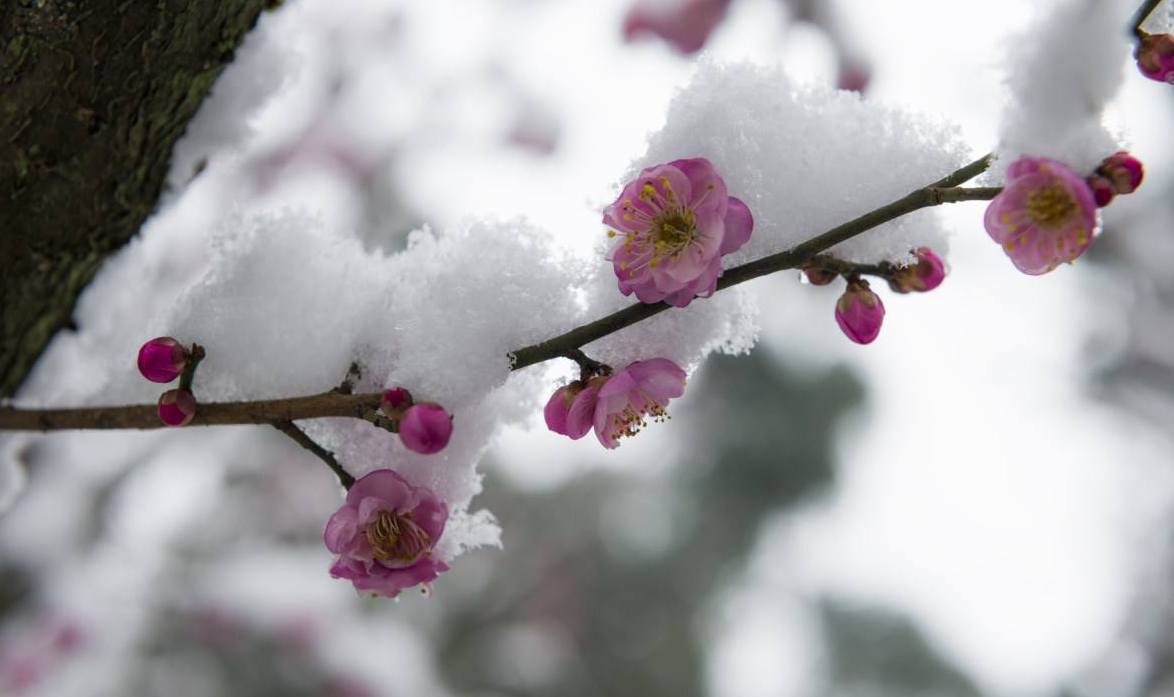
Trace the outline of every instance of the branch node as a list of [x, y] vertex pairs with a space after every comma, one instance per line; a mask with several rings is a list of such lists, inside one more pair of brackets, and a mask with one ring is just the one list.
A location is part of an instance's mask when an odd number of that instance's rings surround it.
[[612, 368], [605, 364], [590, 358], [580, 348], [571, 348], [562, 353], [563, 356], [576, 362], [580, 368], [580, 381], [585, 382], [595, 375], [606, 375], [611, 374]]

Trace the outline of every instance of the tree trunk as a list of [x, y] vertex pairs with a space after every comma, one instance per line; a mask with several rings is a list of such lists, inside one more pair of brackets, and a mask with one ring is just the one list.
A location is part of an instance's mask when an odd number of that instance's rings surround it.
[[55, 332], [72, 326], [71, 315], [76, 299], [106, 257], [126, 244], [153, 210], [162, 192], [172, 148], [247, 32], [273, 0], [5, 0], [0, 3], [0, 337], [0, 397], [14, 394]]

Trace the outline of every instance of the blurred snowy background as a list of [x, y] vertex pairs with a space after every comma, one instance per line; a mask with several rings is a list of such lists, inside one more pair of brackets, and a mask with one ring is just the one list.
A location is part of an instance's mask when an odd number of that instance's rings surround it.
[[[0, 520], [0, 695], [149, 697], [471, 695], [711, 695], [723, 697], [834, 695], [1065, 695], [1097, 697], [1174, 694], [1170, 514], [1174, 507], [1174, 138], [1174, 93], [1129, 68], [1108, 121], [1149, 172], [1141, 190], [1106, 209], [1105, 233], [1082, 262], [1039, 279], [1020, 275], [981, 229], [982, 203], [948, 207], [951, 274], [941, 289], [919, 298], [884, 295], [889, 311], [880, 340], [864, 348], [846, 341], [831, 318], [836, 289], [805, 286], [791, 273], [747, 285], [761, 309], [759, 343], [748, 356], [714, 356], [701, 366], [668, 424], [654, 426], [614, 453], [547, 433], [536, 411], [522, 408], [482, 461], [483, 487], [473, 506], [494, 511], [503, 545], [465, 553], [427, 599], [408, 593], [399, 602], [358, 598], [347, 582], [330, 580], [320, 530], [338, 503], [336, 484], [322, 464], [266, 428], [10, 437], [0, 442], [7, 460], [27, 469], [27, 486]], [[699, 64], [656, 40], [622, 42], [627, 0], [293, 0], [262, 20], [175, 153], [168, 200], [128, 251], [111, 263], [82, 302], [78, 334], [59, 337], [31, 380], [29, 392], [45, 402], [152, 400], [151, 388], [134, 381], [131, 355], [153, 327], [134, 327], [139, 307], [183, 301], [192, 276], [235, 235], [272, 235], [288, 226], [294, 248], [306, 219], [392, 258], [422, 223], [444, 230], [473, 220], [526, 218], [571, 251], [589, 254], [600, 244], [599, 213]], [[925, 0], [734, 0], [699, 59], [779, 66], [799, 84], [866, 84], [863, 97], [952, 123], [972, 156], [992, 149], [1007, 98], [1005, 55], [1022, 45], [1025, 27], [1057, 2], [942, 3]], [[267, 277], [232, 301], [273, 306], [275, 351], [313, 356], [329, 349], [297, 344], [299, 288]], [[358, 303], [367, 268], [318, 288], [327, 302]], [[570, 369], [563, 364], [525, 384], [539, 399]], [[96, 352], [126, 362], [121, 372], [97, 371], [79, 358]], [[895, 186], [903, 192], [938, 178], [935, 171]], [[290, 273], [310, 271], [292, 248]], [[216, 380], [211, 359], [196, 382]]]

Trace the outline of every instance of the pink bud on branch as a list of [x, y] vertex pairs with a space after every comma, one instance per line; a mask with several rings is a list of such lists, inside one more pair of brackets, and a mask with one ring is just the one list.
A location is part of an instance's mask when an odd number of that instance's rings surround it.
[[1097, 173], [1106, 178], [1112, 185], [1116, 194], [1131, 194], [1140, 186], [1144, 178], [1144, 167], [1140, 160], [1125, 151], [1120, 151], [1105, 159], [1097, 169]]
[[191, 422], [196, 413], [197, 407], [196, 399], [190, 391], [183, 389], [172, 389], [163, 393], [158, 400], [158, 414], [161, 421], [168, 426], [184, 426]]
[[1142, 32], [1141, 38], [1135, 53], [1138, 67], [1142, 74], [1149, 79], [1174, 85], [1174, 35], [1168, 34], [1150, 34]]
[[885, 314], [885, 308], [879, 297], [869, 288], [868, 282], [862, 279], [854, 279], [849, 281], [847, 289], [836, 302], [835, 315], [836, 322], [846, 336], [853, 341], [860, 344], [868, 344], [875, 340], [879, 334]]
[[168, 383], [179, 377], [188, 361], [189, 355], [187, 351], [176, 339], [169, 337], [158, 337], [143, 344], [138, 353], [137, 360], [137, 365], [140, 372], [146, 379], [158, 383]]
[[892, 290], [899, 293], [918, 292], [929, 292], [941, 285], [947, 274], [944, 262], [937, 254], [927, 247], [921, 247], [914, 252], [917, 259], [916, 263], [898, 269], [888, 277], [889, 285]]
[[388, 417], [394, 419], [402, 418], [407, 409], [414, 404], [412, 396], [409, 391], [401, 387], [396, 387], [385, 391], [380, 406], [380, 410]]
[[452, 417], [439, 405], [427, 403], [413, 405], [406, 410], [399, 424], [399, 434], [404, 445], [412, 451], [423, 454], [433, 454], [441, 451], [447, 446], [453, 430]]

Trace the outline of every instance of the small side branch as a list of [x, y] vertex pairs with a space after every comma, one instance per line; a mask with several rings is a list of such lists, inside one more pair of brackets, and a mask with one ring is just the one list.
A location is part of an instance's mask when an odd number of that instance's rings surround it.
[[595, 375], [610, 374], [611, 370], [610, 366], [590, 358], [580, 348], [572, 348], [565, 353], [564, 357], [569, 358], [579, 364], [581, 375], [581, 380], [585, 381]]
[[[938, 181], [804, 242], [790, 249], [726, 270], [716, 286], [719, 291], [774, 272], [799, 267], [818, 254], [838, 244], [889, 221], [919, 209], [954, 202], [991, 199], [999, 193], [1000, 188], [956, 188], [958, 184], [968, 181], [988, 168], [992, 158], [986, 155]], [[512, 352], [512, 369], [517, 370], [560, 356], [567, 356], [570, 351], [669, 309], [671, 305], [661, 302], [647, 304], [639, 303], [545, 341]]]
[[1163, 0], [1145, 0], [1139, 8], [1132, 21], [1132, 29], [1134, 33], [1139, 39], [1144, 38], [1147, 34], [1142, 27], [1147, 19], [1160, 4]]
[[320, 459], [335, 473], [343, 487], [349, 490], [355, 481], [354, 477], [345, 471], [331, 452], [322, 447], [297, 426], [289, 421], [280, 421], [272, 424], [275, 428], [283, 433], [302, 447], [312, 453]]

